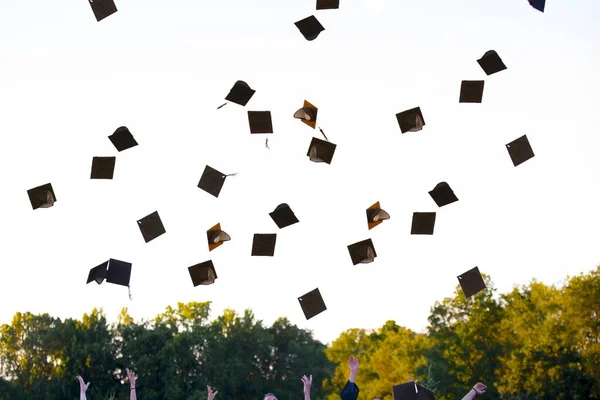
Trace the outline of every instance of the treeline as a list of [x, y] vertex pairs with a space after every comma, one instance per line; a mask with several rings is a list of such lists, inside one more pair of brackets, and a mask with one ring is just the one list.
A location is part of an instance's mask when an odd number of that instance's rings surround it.
[[94, 310], [79, 320], [54, 318], [46, 314], [16, 313], [11, 324], [0, 326], [0, 399], [78, 399], [77, 374], [89, 381], [88, 399], [129, 399], [125, 368], [132, 368], [138, 376], [137, 393], [140, 400], [169, 399], [206, 399], [206, 385], [210, 384], [219, 391], [217, 399], [261, 399], [266, 392], [273, 392], [282, 400], [301, 399], [302, 393], [301, 375], [313, 374], [312, 400], [336, 399], [348, 376], [347, 358], [353, 353], [361, 360], [358, 378], [361, 399], [392, 400], [391, 388], [412, 376], [434, 391], [439, 400], [460, 399], [478, 381], [485, 382], [489, 388], [484, 398], [518, 400], [557, 400], [600, 399], [600, 267], [590, 273], [570, 278], [559, 288], [535, 282], [498, 296], [486, 276], [488, 289], [467, 300], [458, 289], [453, 297], [436, 303], [432, 308], [427, 332], [418, 334], [389, 321], [377, 331], [354, 329], [345, 332], [328, 347], [313, 338], [311, 334], [282, 319], [267, 327], [248, 310], [241, 316], [230, 310], [214, 320], [209, 320], [210, 303], [179, 304], [176, 309], [169, 308], [153, 320], [136, 322], [123, 310], [116, 324], [108, 324], [102, 311]]

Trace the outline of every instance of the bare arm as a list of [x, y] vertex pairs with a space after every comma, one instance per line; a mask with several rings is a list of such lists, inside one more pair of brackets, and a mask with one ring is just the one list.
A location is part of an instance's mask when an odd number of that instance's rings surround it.
[[86, 391], [90, 384], [89, 382], [86, 384], [81, 376], [77, 376], [77, 378], [80, 384], [80, 400], [87, 400], [86, 397]]
[[130, 400], [137, 400], [136, 393], [136, 377], [134, 372], [128, 369], [126, 369], [127, 374], [130, 385]]
[[478, 395], [485, 393], [487, 386], [482, 383], [477, 383], [470, 392], [465, 395], [462, 400], [471, 400], [475, 399]]
[[218, 392], [219, 391], [213, 391], [212, 387], [209, 385], [207, 385], [208, 399], [209, 400], [214, 400], [215, 397]]
[[304, 386], [304, 400], [310, 400], [310, 392], [312, 381], [312, 374], [309, 379], [305, 376], [302, 377], [302, 381]]
[[349, 361], [350, 373], [349, 382], [354, 383], [355, 383], [355, 381], [359, 365], [357, 358], [353, 356], [350, 356]]

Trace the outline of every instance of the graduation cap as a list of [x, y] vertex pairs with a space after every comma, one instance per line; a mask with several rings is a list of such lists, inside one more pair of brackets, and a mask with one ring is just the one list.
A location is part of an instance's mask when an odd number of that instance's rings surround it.
[[534, 157], [534, 153], [526, 135], [525, 135], [505, 145], [508, 151], [512, 161], [515, 167], [530, 159]]
[[[93, 281], [100, 285], [105, 279], [109, 283], [130, 287], [130, 279], [132, 264], [126, 262], [113, 259], [109, 259], [109, 260], [96, 267], [95, 267], [90, 270], [86, 285]], [[129, 291], [129, 296], [131, 300], [131, 294]]]
[[113, 0], [88, 0], [91, 6], [95, 16], [98, 22], [111, 15], [117, 12], [116, 6]]
[[299, 222], [293, 211], [291, 209], [288, 204], [284, 203], [278, 205], [274, 211], [269, 214], [278, 227], [281, 229]]
[[52, 187], [50, 183], [42, 185], [27, 191], [33, 210], [40, 208], [47, 208], [52, 207], [57, 200], [54, 192]]
[[232, 240], [231, 239], [230, 235], [225, 232], [221, 230], [221, 225], [218, 223], [207, 231], [207, 239], [208, 243], [209, 251], [211, 251], [222, 245], [226, 241]]
[[306, 318], [308, 320], [328, 309], [327, 308], [318, 288], [317, 288], [312, 291], [298, 298], [298, 300]]
[[393, 396], [394, 400], [435, 400], [435, 394], [430, 390], [422, 386], [415, 382], [410, 382], [398, 385], [393, 387]]
[[483, 94], [484, 86], [484, 81], [462, 81], [460, 94], [459, 103], [481, 103]]
[[207, 165], [204, 171], [198, 184], [199, 188], [214, 196], [218, 198], [221, 190], [224, 184], [226, 177], [234, 174], [227, 175], [220, 172]]
[[255, 234], [254, 236], [251, 256], [273, 256], [275, 248], [276, 240], [276, 234]]
[[413, 215], [411, 234], [433, 235], [436, 216], [436, 212], [414, 212]]
[[318, 108], [305, 100], [303, 107], [294, 113], [294, 118], [299, 119], [304, 123], [314, 129], [316, 128], [316, 123], [318, 111]]
[[201, 285], [209, 285], [214, 283], [217, 278], [217, 274], [212, 261], [210, 260], [205, 262], [188, 267], [188, 270], [193, 283], [194, 287]]
[[325, 30], [325, 29], [316, 18], [314, 15], [298, 21], [295, 24], [307, 41], [311, 41], [317, 38], [320, 33]]
[[271, 115], [271, 111], [248, 111], [248, 117], [250, 129], [251, 134], [273, 134], [273, 129]]
[[478, 267], [476, 267], [468, 271], [457, 277], [466, 298], [468, 298], [487, 288]]
[[360, 263], [367, 264], [373, 262], [377, 255], [373, 243], [371, 239], [366, 240], [347, 246], [354, 266]]
[[529, 0], [530, 5], [537, 10], [541, 12], [544, 12], [546, 0]]
[[166, 231], [160, 218], [158, 212], [154, 212], [143, 218], [137, 221], [139, 227], [145, 241], [147, 243], [151, 241], [165, 233]]
[[316, 5], [316, 10], [333, 9], [338, 9], [339, 7], [340, 0], [317, 0]]
[[385, 220], [390, 219], [390, 215], [385, 211], [381, 209], [379, 201], [375, 203], [366, 210], [369, 230], [375, 227], [380, 224]]
[[91, 174], [91, 179], [113, 179], [116, 157], [93, 157], [92, 167]]
[[422, 130], [423, 126], [425, 126], [425, 123], [420, 107], [417, 107], [412, 109], [404, 111], [395, 115], [400, 127], [401, 133], [412, 132], [416, 132]]
[[323, 162], [329, 164], [331, 164], [337, 145], [330, 142], [326, 141], [313, 137], [311, 141], [307, 155], [311, 161], [318, 163]]
[[247, 104], [254, 94], [255, 90], [251, 89], [249, 85], [246, 82], [238, 80], [231, 89], [225, 100], [235, 103], [239, 105], [244, 106]]
[[444, 206], [452, 203], [458, 201], [458, 199], [450, 187], [448, 183], [444, 182], [439, 182], [435, 187], [429, 194], [439, 207], [443, 207]]
[[507, 68], [495, 50], [490, 50], [485, 53], [482, 58], [477, 61], [481, 67], [488, 76], [507, 69]]
[[130, 148], [138, 145], [138, 144], [131, 133], [127, 127], [122, 126], [118, 128], [113, 134], [108, 137], [113, 144], [119, 152], [123, 151]]

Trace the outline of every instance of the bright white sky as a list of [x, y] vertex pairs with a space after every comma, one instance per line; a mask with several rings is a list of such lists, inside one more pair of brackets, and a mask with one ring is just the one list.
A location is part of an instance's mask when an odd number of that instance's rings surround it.
[[[59, 317], [76, 317], [102, 306], [112, 322], [124, 306], [137, 318], [149, 318], [180, 301], [212, 301], [214, 317], [230, 306], [240, 312], [249, 307], [268, 325], [281, 315], [304, 328], [313, 329], [318, 339], [328, 342], [350, 327], [377, 328], [389, 319], [418, 331], [424, 329], [433, 302], [452, 294], [460, 274], [476, 266], [491, 276], [501, 293], [535, 278], [550, 284], [599, 265], [600, 215], [598, 204], [600, 55], [599, 3], [594, 0], [548, 0], [544, 15], [530, 7], [526, 0], [342, 0], [340, 10], [315, 11], [315, 0], [225, 0], [214, 2], [187, 0], [118, 0], [119, 11], [98, 24], [86, 0], [53, 1], [31, 0], [0, 3], [0, 130], [5, 140], [0, 148], [3, 269], [0, 280], [0, 323], [9, 322], [16, 311], [46, 312]], [[321, 135], [291, 117], [305, 99], [319, 107], [319, 124], [338, 147], [332, 165], [310, 163], [306, 154], [311, 137]], [[133, 263], [131, 302], [125, 287], [85, 283], [89, 269], [112, 257]], [[218, 200], [196, 187], [206, 164], [237, 177], [228, 178]], [[271, 110], [275, 129], [265, 149], [265, 135], [249, 135], [247, 110]], [[329, 310], [306, 322], [296, 298], [317, 287], [321, 290]], [[194, 288], [186, 267], [212, 258], [219, 277], [215, 285]], [[515, 169], [504, 145], [526, 133], [537, 156]], [[26, 190], [51, 181], [59, 201], [51, 208], [32, 211]], [[352, 266], [346, 245], [372, 237], [378, 256], [373, 264]], [[401, 134], [394, 114], [420, 105], [427, 125], [419, 133]], [[146, 245], [135, 221], [158, 210], [167, 233]], [[244, 80], [257, 92], [245, 108], [232, 103], [216, 112], [235, 80]], [[438, 211], [434, 236], [410, 236], [410, 223], [414, 211]], [[486, 79], [483, 104], [458, 104], [460, 80]], [[89, 180], [92, 157], [117, 155], [114, 181]], [[250, 256], [253, 233], [278, 233], [274, 258]], [[439, 181], [447, 181], [461, 200], [439, 210], [428, 193]], [[509, 69], [487, 77], [475, 61], [491, 48], [497, 51]], [[284, 201], [292, 207], [301, 223], [279, 230], [268, 214]], [[314, 14], [327, 29], [313, 42], [306, 41], [293, 23]], [[107, 137], [122, 125], [129, 127], [140, 146], [118, 153]], [[378, 200], [393, 218], [368, 232], [364, 209]], [[233, 239], [209, 254], [205, 231], [219, 221]]]

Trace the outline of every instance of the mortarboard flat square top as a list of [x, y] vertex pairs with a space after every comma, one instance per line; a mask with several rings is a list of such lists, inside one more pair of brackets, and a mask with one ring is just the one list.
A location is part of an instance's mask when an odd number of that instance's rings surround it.
[[188, 268], [189, 273], [193, 283], [194, 287], [201, 285], [209, 285], [215, 282], [216, 279], [218, 278], [212, 261], [211, 260], [189, 267]]
[[123, 126], [118, 128], [113, 134], [108, 137], [118, 151], [120, 152], [130, 148], [138, 145], [138, 144], [132, 135], [128, 128]]
[[222, 231], [220, 223], [218, 223], [207, 231], [207, 239], [208, 243], [209, 251], [211, 251], [222, 245], [226, 241], [231, 240], [231, 238], [226, 232]]
[[250, 129], [251, 134], [273, 134], [273, 129], [271, 115], [270, 111], [248, 111], [248, 117]]
[[401, 384], [393, 387], [393, 396], [394, 400], [435, 400], [435, 396], [433, 392], [416, 383], [412, 382]]
[[374, 204], [366, 210], [369, 230], [370, 230], [383, 222], [383, 220], [390, 219], [390, 215], [385, 211], [381, 209], [379, 201]]
[[477, 61], [481, 67], [488, 76], [507, 69], [507, 68], [495, 50], [491, 50], [486, 52], [482, 58]]
[[226, 175], [218, 171], [207, 165], [204, 171], [198, 184], [199, 188], [214, 196], [218, 198], [218, 197], [226, 179]]
[[484, 86], [484, 81], [462, 81], [459, 102], [462, 103], [481, 103], [483, 94]]
[[541, 12], [544, 12], [545, 6], [545, 1], [547, 0], [529, 0], [530, 5], [537, 10]]
[[458, 199], [450, 187], [448, 183], [444, 182], [439, 182], [435, 187], [429, 194], [439, 207], [443, 207], [444, 206], [452, 203], [458, 201]]
[[316, 128], [316, 124], [318, 113], [318, 108], [305, 100], [302, 108], [294, 114], [294, 118], [301, 119], [302, 122], [314, 129]]
[[47, 208], [52, 207], [57, 200], [54, 192], [52, 187], [50, 183], [42, 185], [27, 191], [33, 210], [40, 208]]
[[137, 221], [139, 227], [145, 241], [147, 243], [151, 241], [165, 233], [166, 231], [160, 218], [158, 212], [155, 212]]
[[435, 223], [436, 216], [436, 212], [414, 212], [413, 215], [411, 234], [433, 235]]
[[333, 9], [338, 9], [339, 7], [340, 0], [317, 0], [316, 5], [316, 10]]
[[530, 159], [534, 157], [534, 153], [526, 135], [525, 135], [506, 145], [506, 146], [512, 161], [515, 167]]
[[298, 298], [300, 304], [306, 318], [308, 320], [328, 309], [327, 308], [318, 288]]
[[113, 179], [116, 157], [93, 157], [92, 167], [91, 174], [91, 179]]
[[242, 106], [246, 105], [255, 93], [255, 90], [251, 89], [250, 87], [246, 82], [238, 80], [234, 85], [225, 99], [226, 100], [237, 104]]
[[292, 210], [288, 204], [284, 203], [277, 206], [275, 210], [269, 214], [278, 227], [281, 229], [299, 222], [299, 221]]
[[294, 23], [295, 24], [307, 41], [311, 41], [317, 38], [321, 32], [325, 30], [325, 29], [316, 18], [314, 15], [301, 20]]
[[307, 155], [311, 161], [319, 163], [319, 162], [323, 162], [327, 164], [331, 164], [335, 151], [337, 146], [333, 143], [316, 138], [312, 138]]
[[90, 270], [88, 277], [87, 283], [94, 281], [100, 285], [105, 279], [109, 283], [125, 286], [129, 286], [132, 266], [132, 264], [127, 262], [111, 259], [98, 266]]
[[425, 126], [425, 123], [420, 107], [417, 107], [412, 109], [404, 111], [395, 115], [400, 127], [401, 133], [412, 132], [416, 132], [422, 130], [423, 126]]
[[88, 284], [93, 281], [96, 281], [97, 284], [101, 284], [106, 278], [108, 273], [108, 267], [109, 261], [107, 261], [95, 267], [90, 270], [86, 284]]
[[476, 267], [468, 271], [457, 277], [466, 298], [468, 298], [487, 288], [478, 267]]
[[252, 248], [252, 256], [273, 256], [275, 248], [276, 240], [276, 234], [255, 234], [254, 236]]
[[95, 16], [98, 22], [111, 15], [118, 11], [113, 0], [88, 0], [91, 6]]
[[348, 246], [349, 251], [353, 265], [356, 265], [360, 263], [372, 263], [377, 256], [373, 243], [371, 239], [365, 240]]

